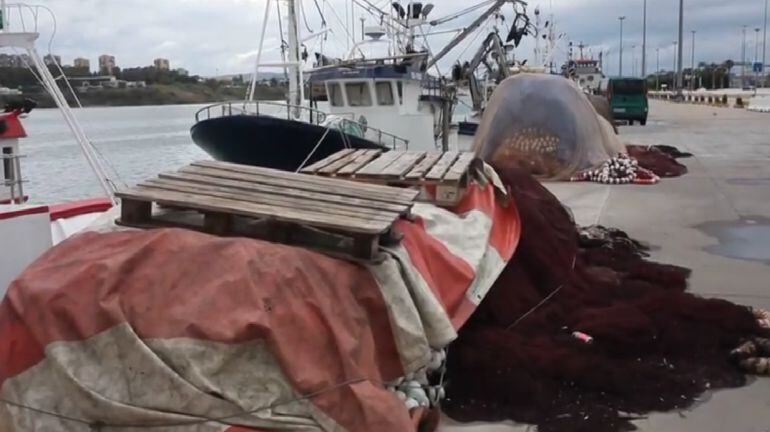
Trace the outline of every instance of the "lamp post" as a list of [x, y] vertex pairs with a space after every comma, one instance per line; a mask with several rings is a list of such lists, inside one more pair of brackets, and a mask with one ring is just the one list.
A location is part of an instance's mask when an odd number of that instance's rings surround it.
[[641, 74], [644, 79], [646, 76], [646, 43], [647, 11], [647, 0], [643, 0], [643, 32], [642, 49], [641, 70]]
[[657, 91], [660, 91], [660, 48], [656, 48], [656, 85]]
[[684, 9], [683, 4], [684, 0], [679, 0], [679, 16], [678, 47], [677, 56], [678, 60], [677, 81], [676, 87], [677, 87], [678, 94], [681, 94], [683, 86], [683, 71], [682, 67], [683, 45], [683, 23]]
[[619, 73], [618, 75], [622, 77], [623, 73], [623, 22], [626, 18], [626, 16], [621, 16], [618, 18], [620, 22], [620, 38], [619, 61]]
[[741, 88], [745, 87], [746, 63], [746, 30], [748, 26], [744, 25], [742, 31], [742, 42], [741, 61], [742, 65], [741, 70]]
[[696, 32], [697, 31], [693, 30], [691, 31], [692, 35], [692, 39], [691, 58], [691, 75], [690, 90], [692, 91], [694, 87], [695, 73], [695, 38]]
[[765, 0], [765, 29], [762, 38], [762, 64], [763, 68], [766, 68], [767, 60], [767, 0]]
[[633, 43], [631, 48], [632, 50], [632, 76], [636, 77], [637, 75], [637, 68], [636, 70], [637, 62], [635, 49], [636, 47], [635, 43], [634, 45]]
[[[672, 42], [674, 50], [673, 57], [673, 63], [672, 72], [674, 76], [674, 81], [675, 81], [675, 77], [677, 69], [677, 46], [678, 44], [676, 40]], [[672, 82], [672, 86], [675, 86], [675, 82], [674, 82]]]

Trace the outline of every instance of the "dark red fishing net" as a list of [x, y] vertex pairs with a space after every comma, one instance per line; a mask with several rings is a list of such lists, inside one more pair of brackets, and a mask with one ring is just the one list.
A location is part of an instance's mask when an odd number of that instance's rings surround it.
[[[522, 217], [523, 234], [516, 254], [449, 351], [447, 399], [442, 409], [451, 417], [460, 421], [497, 421], [508, 419], [537, 425], [540, 431], [617, 431], [633, 429], [629, 421], [648, 412], [669, 410], [689, 406], [707, 389], [743, 386], [746, 378], [727, 357], [743, 336], [761, 331], [748, 308], [720, 300], [704, 299], [685, 293], [689, 269], [646, 261], [639, 245], [618, 232], [603, 238], [581, 238], [571, 217], [556, 198], [530, 176], [517, 169], [498, 169], [504, 183], [510, 187]], [[578, 330], [595, 338], [589, 345], [571, 335]], [[550, 295], [541, 307], [525, 315]]]
[[670, 146], [651, 146], [630, 145], [626, 146], [629, 155], [637, 160], [640, 166], [649, 170], [661, 177], [676, 177], [681, 176], [687, 173], [687, 167], [676, 160], [677, 157], [687, 157], [692, 155], [688, 153], [682, 153]]

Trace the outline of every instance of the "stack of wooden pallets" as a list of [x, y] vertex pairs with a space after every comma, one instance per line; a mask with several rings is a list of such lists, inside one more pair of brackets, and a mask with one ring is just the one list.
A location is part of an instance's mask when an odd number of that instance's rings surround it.
[[175, 172], [163, 173], [134, 187], [117, 193], [123, 204], [118, 224], [142, 228], [165, 227], [181, 227], [195, 229], [220, 235], [245, 236], [342, 253], [365, 259], [373, 258], [381, 242], [392, 241], [391, 227], [398, 218], [408, 216], [419, 191], [293, 173], [263, 168], [212, 161], [195, 162]]
[[328, 177], [342, 178], [365, 183], [376, 183], [399, 186], [435, 187], [435, 194], [422, 194], [420, 199], [441, 205], [453, 205], [458, 202], [467, 184], [467, 173], [476, 157], [471, 152], [448, 152], [440, 153], [405, 151], [357, 150], [347, 149], [334, 154], [301, 170], [302, 173]]

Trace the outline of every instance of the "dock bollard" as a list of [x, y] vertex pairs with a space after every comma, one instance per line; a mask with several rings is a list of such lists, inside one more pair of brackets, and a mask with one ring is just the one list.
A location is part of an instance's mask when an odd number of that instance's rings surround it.
[[722, 106], [728, 107], [728, 100], [727, 95], [723, 95], [722, 98]]
[[708, 103], [709, 105], [713, 105], [713, 98], [714, 97], [710, 96], [708, 98]]
[[735, 108], [743, 108], [744, 106], [743, 100], [742, 97], [737, 97], [735, 105]]

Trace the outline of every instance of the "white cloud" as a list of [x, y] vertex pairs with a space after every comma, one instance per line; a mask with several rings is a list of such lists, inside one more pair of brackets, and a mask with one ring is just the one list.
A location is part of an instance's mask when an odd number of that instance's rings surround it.
[[[87, 56], [94, 64], [99, 54], [107, 53], [114, 54], [122, 67], [148, 65], [157, 57], [171, 58], [172, 67], [184, 67], [198, 74], [248, 72], [254, 62], [265, 0], [39, 0], [57, 14], [58, 33], [54, 43], [54, 51], [70, 63], [74, 57]], [[540, 2], [544, 17], [553, 12], [560, 30], [567, 33], [572, 40], [610, 51], [611, 73], [616, 69], [618, 41], [618, 15], [625, 15], [625, 44], [627, 51], [632, 44], [641, 45], [641, 0], [530, 0], [530, 14]], [[716, 61], [740, 57], [741, 25], [749, 25], [749, 54], [754, 54], [754, 35], [751, 29], [762, 25], [762, 2], [758, 0], [686, 0], [686, 50], [690, 46], [689, 29], [697, 29], [697, 60]], [[655, 48], [661, 47], [661, 65], [671, 65], [673, 50], [669, 47], [676, 36], [676, 0], [649, 0], [648, 64], [654, 66]], [[342, 55], [346, 50], [345, 32], [331, 11], [332, 7], [341, 19], [345, 21], [345, 0], [331, 0], [326, 11], [326, 18], [337, 30], [327, 38], [326, 46], [334, 55]], [[274, 9], [265, 46], [271, 50], [263, 55], [266, 60], [276, 60], [280, 57], [277, 19]], [[432, 0], [437, 6], [432, 15], [436, 17], [468, 7], [468, 0]], [[320, 29], [320, 20], [312, 0], [303, 0], [303, 7], [308, 16], [308, 25], [314, 30]], [[517, 58], [527, 58], [532, 54], [533, 42], [528, 38], [517, 51]], [[431, 38], [434, 49], [447, 41], [448, 35]], [[468, 24], [471, 16], [446, 24], [448, 28]], [[469, 45], [469, 40], [452, 53], [456, 55]], [[49, 32], [43, 32], [41, 44], [46, 45]], [[474, 46], [465, 50], [465, 58], [473, 54]], [[506, 6], [503, 10], [510, 19], [510, 6]], [[360, 21], [356, 21], [354, 29], [360, 33]], [[376, 0], [376, 4], [387, 5], [388, 1]], [[625, 61], [631, 64], [630, 52]], [[304, 22], [300, 27], [306, 32]]]

